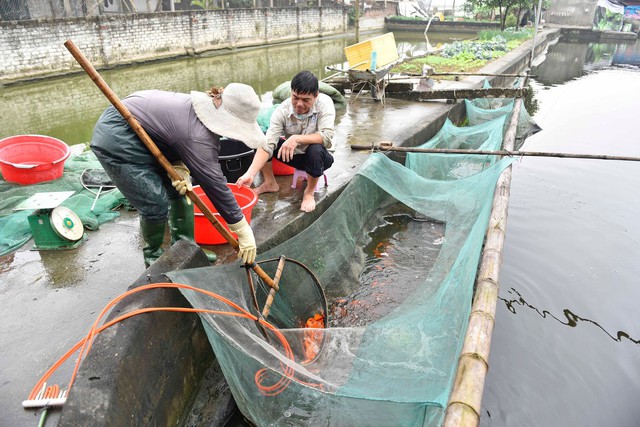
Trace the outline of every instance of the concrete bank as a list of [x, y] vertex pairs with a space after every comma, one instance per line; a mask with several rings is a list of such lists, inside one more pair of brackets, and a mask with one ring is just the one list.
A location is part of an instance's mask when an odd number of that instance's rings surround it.
[[[490, 29], [500, 29], [500, 24], [496, 22], [452, 21], [445, 21], [433, 20], [429, 26], [429, 33], [471, 33], [476, 34], [480, 31]], [[385, 28], [391, 31], [417, 31], [424, 32], [430, 20], [405, 20], [385, 18]]]
[[[130, 319], [98, 336], [91, 352], [81, 367], [79, 375], [60, 417], [60, 425], [68, 426], [133, 425], [220, 425], [233, 414], [234, 406], [228, 388], [221, 375], [200, 324], [195, 316], [171, 313], [154, 313]], [[336, 128], [334, 166], [327, 171], [329, 185], [317, 195], [318, 207], [311, 215], [299, 212], [301, 190], [291, 188], [291, 176], [278, 177], [281, 192], [261, 196], [260, 201], [254, 210], [252, 222], [260, 252], [272, 247], [294, 235], [322, 214], [348, 183], [368, 156], [367, 152], [350, 150], [350, 144], [374, 143], [379, 140], [391, 140], [398, 145], [409, 146], [419, 145], [433, 136], [448, 117], [455, 122], [464, 118], [464, 103], [447, 104], [442, 102], [412, 103], [388, 99], [384, 108], [371, 100], [361, 97], [351, 103], [347, 112], [342, 114]], [[170, 249], [161, 260], [136, 280], [132, 286], [164, 279], [160, 274], [174, 269], [196, 267], [206, 262], [195, 245], [183, 243]], [[161, 289], [143, 294], [131, 301], [119, 303], [112, 311], [111, 318], [128, 309], [160, 305], [185, 306], [186, 302], [177, 290]], [[483, 73], [519, 73], [528, 66], [532, 42], [530, 41], [484, 68]], [[448, 82], [443, 84], [469, 88], [481, 86], [485, 77], [470, 77], [459, 82]], [[232, 261], [236, 257], [228, 245], [214, 247], [221, 263]], [[542, 52], [550, 39], [557, 35], [557, 31], [543, 31], [537, 39], [536, 53]], [[495, 86], [509, 83], [496, 78], [491, 82]]]

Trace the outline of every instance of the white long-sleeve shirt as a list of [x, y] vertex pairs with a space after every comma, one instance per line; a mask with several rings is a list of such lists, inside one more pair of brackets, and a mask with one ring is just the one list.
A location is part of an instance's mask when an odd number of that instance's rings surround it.
[[[332, 139], [334, 134], [335, 110], [332, 98], [320, 92], [316, 101], [305, 118], [301, 120], [296, 117], [290, 98], [281, 103], [279, 107], [272, 114], [269, 127], [266, 134], [266, 144], [262, 148], [272, 156], [281, 136], [288, 138], [293, 135], [305, 135], [319, 133], [322, 138], [324, 147], [328, 149], [332, 148]], [[308, 145], [300, 144], [295, 150], [294, 154], [303, 154]]]

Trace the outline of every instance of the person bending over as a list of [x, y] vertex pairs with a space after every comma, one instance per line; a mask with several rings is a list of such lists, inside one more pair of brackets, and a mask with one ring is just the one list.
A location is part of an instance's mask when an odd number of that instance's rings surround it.
[[272, 114], [269, 127], [266, 134], [266, 144], [258, 149], [247, 172], [238, 179], [237, 185], [251, 185], [258, 171], [262, 172], [264, 182], [255, 189], [256, 193], [278, 192], [279, 188], [272, 169], [271, 160], [274, 155], [282, 162], [299, 170], [304, 170], [307, 175], [307, 182], [300, 209], [305, 212], [312, 212], [315, 208], [314, 190], [318, 180], [333, 163], [334, 159], [328, 150], [331, 146], [334, 132], [335, 108], [332, 99], [328, 96], [319, 92], [318, 78], [310, 71], [301, 71], [291, 80], [291, 96], [280, 105]]
[[138, 91], [125, 98], [123, 102], [183, 179], [171, 182], [167, 174], [127, 122], [113, 106], [108, 107], [100, 117], [95, 127], [90, 145], [106, 172], [120, 191], [139, 212], [141, 232], [144, 241], [143, 254], [145, 263], [148, 267], [163, 253], [162, 244], [168, 219], [172, 243], [180, 239], [194, 240], [194, 206], [183, 196], [191, 187], [190, 174], [194, 177], [230, 228], [238, 236], [239, 256], [246, 263], [253, 264], [256, 254], [256, 245], [253, 233], [227, 183], [218, 160], [222, 137], [239, 140], [253, 148], [264, 145], [265, 137], [256, 121], [261, 105], [258, 96], [250, 86], [232, 82], [225, 88], [214, 88], [206, 93], [193, 91], [189, 94], [154, 90]]

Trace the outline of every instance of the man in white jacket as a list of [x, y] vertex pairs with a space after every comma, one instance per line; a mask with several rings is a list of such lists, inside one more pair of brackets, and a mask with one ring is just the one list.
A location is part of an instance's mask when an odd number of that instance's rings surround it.
[[259, 194], [269, 192], [276, 192], [280, 189], [272, 169], [271, 160], [274, 155], [282, 162], [299, 170], [304, 170], [307, 175], [307, 182], [300, 209], [305, 212], [312, 212], [315, 208], [314, 190], [318, 180], [333, 163], [333, 157], [328, 150], [331, 146], [334, 132], [335, 110], [332, 98], [319, 92], [319, 85], [317, 77], [309, 71], [301, 71], [291, 80], [291, 97], [283, 102], [272, 114], [266, 137], [266, 144], [258, 149], [251, 165], [246, 173], [238, 179], [237, 185], [251, 185], [257, 172], [261, 170], [264, 182], [254, 190]]

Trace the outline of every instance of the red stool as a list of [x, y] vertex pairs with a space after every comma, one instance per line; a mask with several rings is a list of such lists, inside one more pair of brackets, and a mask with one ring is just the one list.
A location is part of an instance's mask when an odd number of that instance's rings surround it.
[[272, 169], [275, 176], [288, 175], [290, 175], [294, 173], [294, 168], [282, 162], [275, 158], [275, 155], [272, 161]]
[[[295, 189], [296, 187], [297, 189], [297, 183], [299, 179], [307, 180], [307, 175], [306, 171], [302, 170], [294, 169], [293, 176], [292, 184], [291, 187]], [[319, 178], [315, 187], [314, 192], [318, 192], [320, 189], [320, 180]], [[324, 187], [328, 186], [328, 182], [326, 174], [323, 174], [324, 180]]]

